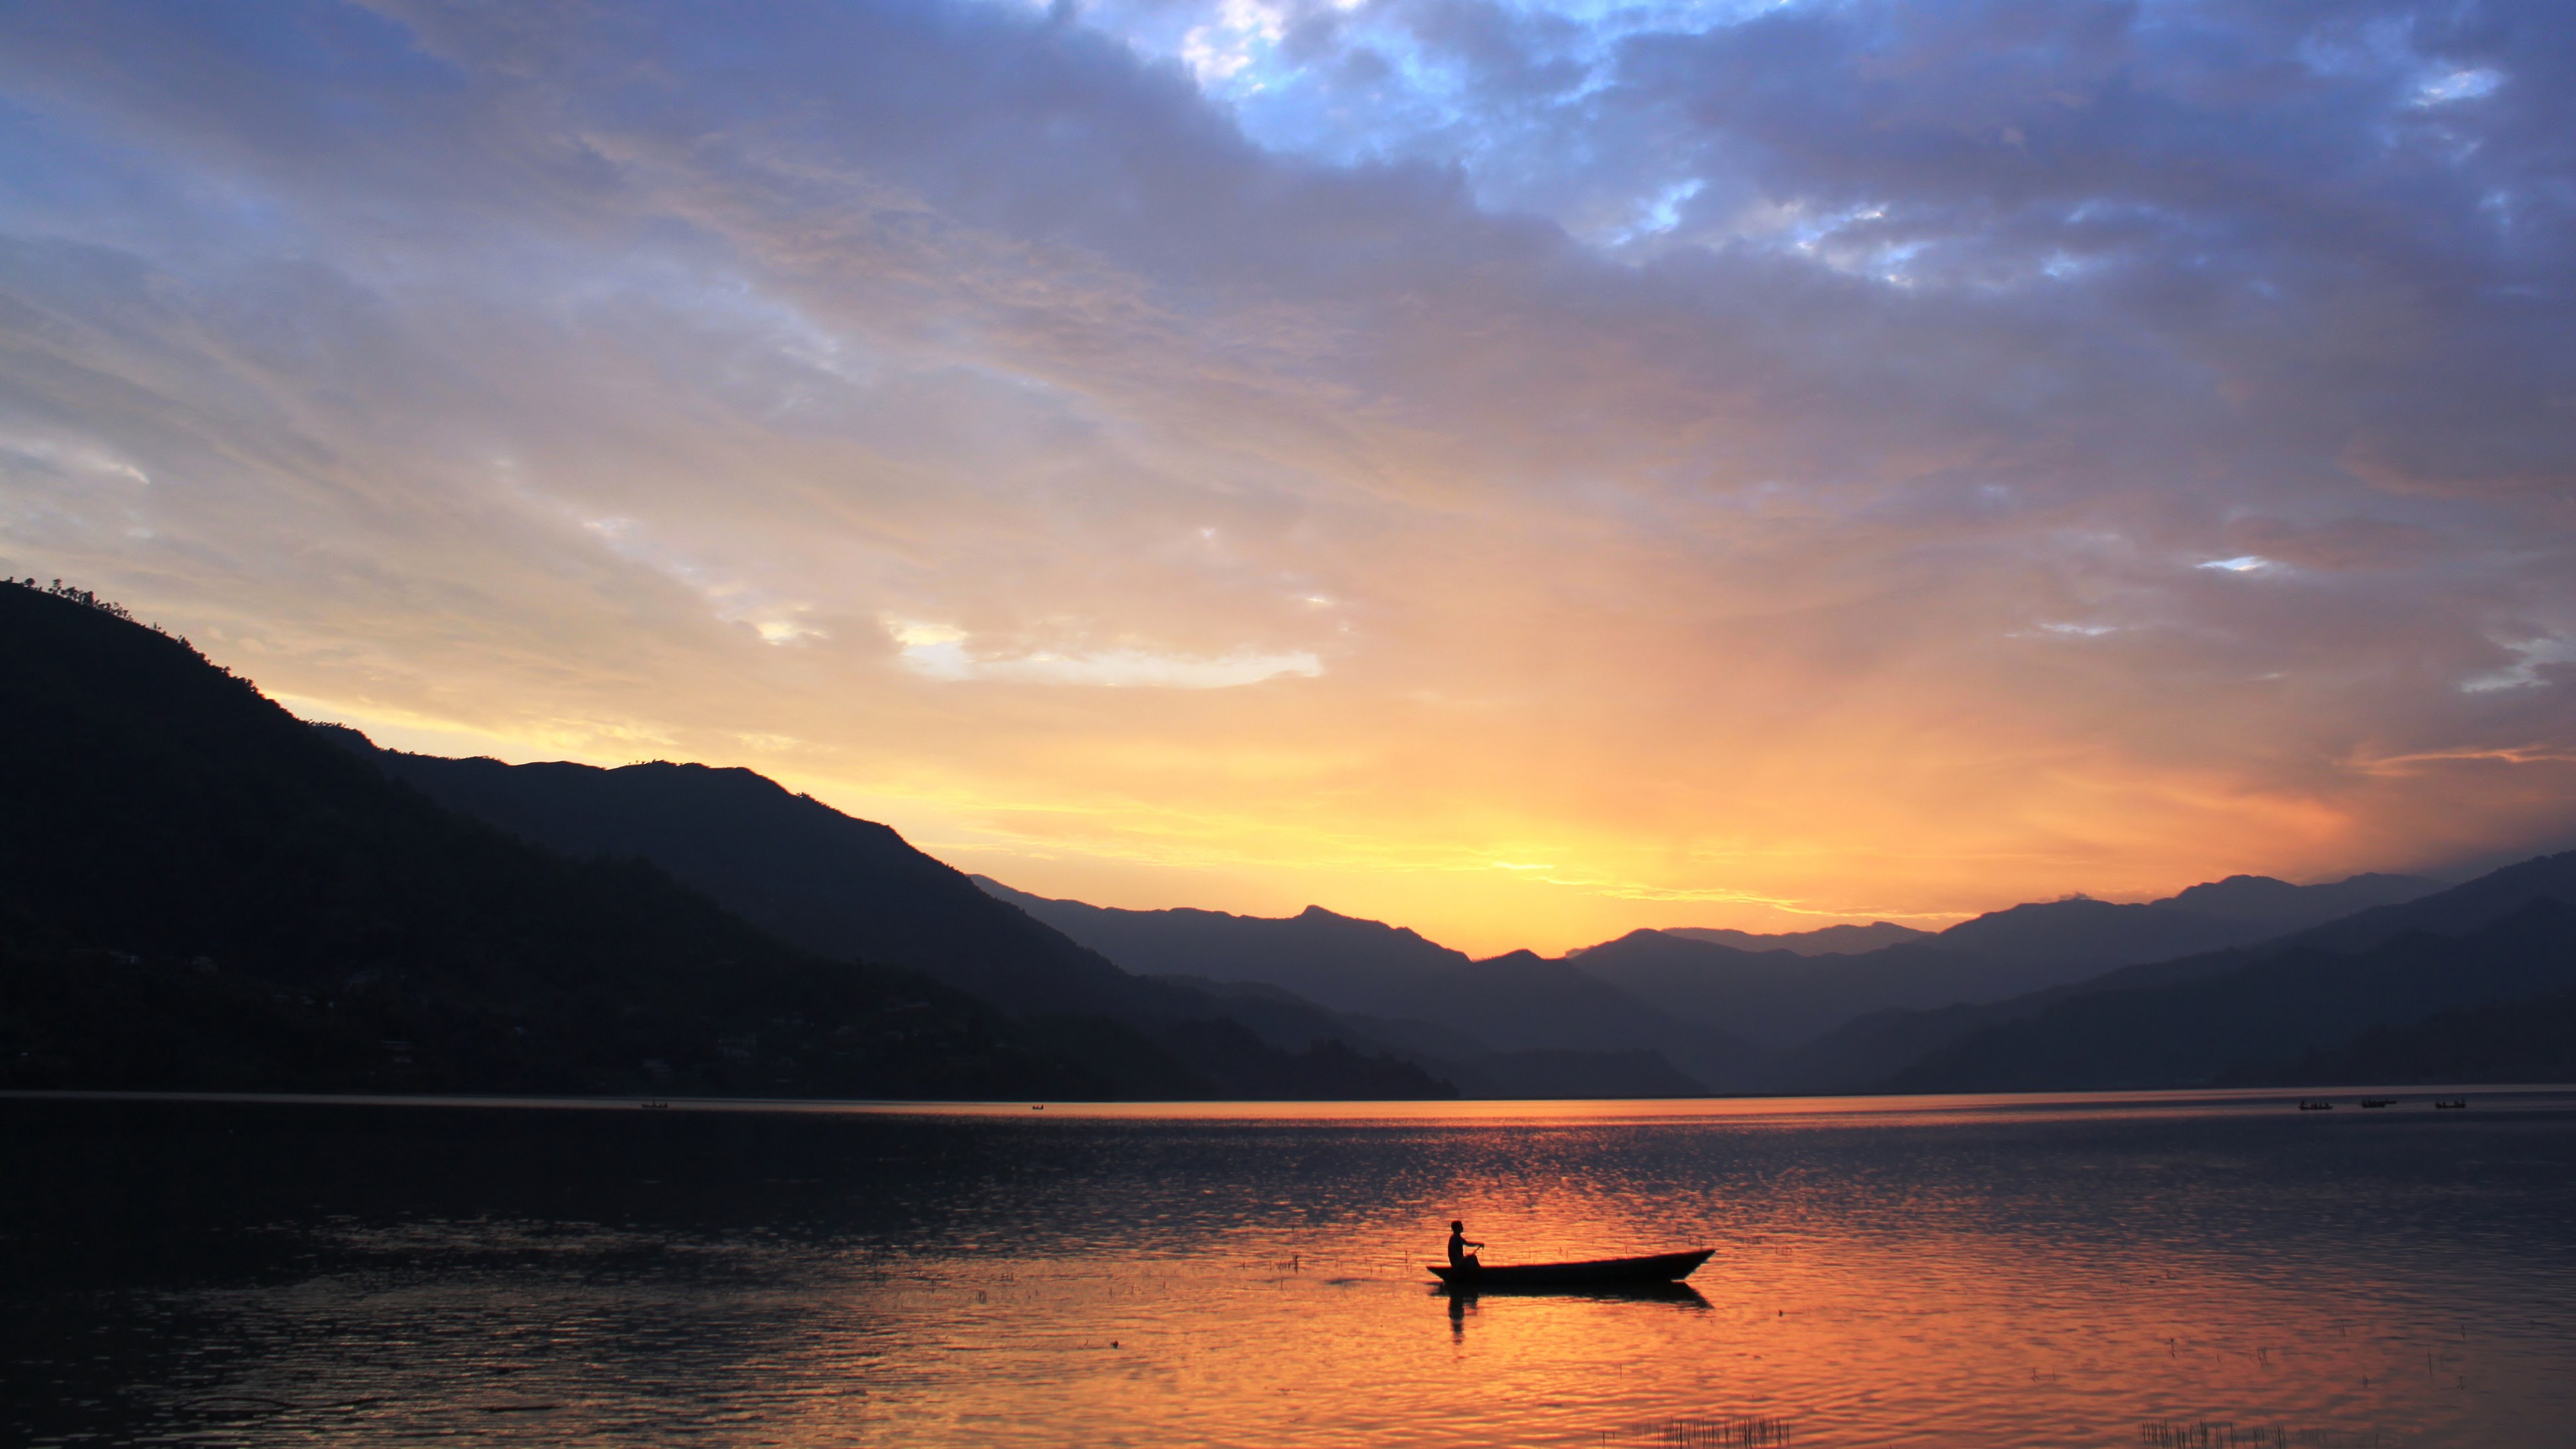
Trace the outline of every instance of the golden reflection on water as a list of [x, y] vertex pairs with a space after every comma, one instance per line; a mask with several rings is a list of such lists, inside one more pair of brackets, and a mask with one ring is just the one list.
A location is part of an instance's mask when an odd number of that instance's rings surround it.
[[[152, 1426], [209, 1442], [407, 1444], [469, 1436], [518, 1443], [1510, 1445], [2565, 1445], [2576, 1416], [2570, 1118], [2561, 1111], [2459, 1124], [2294, 1121], [2250, 1098], [2103, 1101], [1570, 1110], [1108, 1112], [1029, 1125], [991, 1113], [817, 1129], [712, 1181], [683, 1157], [608, 1185], [547, 1184], [557, 1210], [539, 1214], [518, 1175], [472, 1189], [493, 1211], [302, 1213], [266, 1227], [306, 1255], [274, 1281], [166, 1291], [135, 1331], [198, 1355], [128, 1392], [161, 1395]], [[1717, 1254], [1678, 1294], [1448, 1294], [1425, 1272], [1453, 1215], [1502, 1262], [1715, 1246]]]

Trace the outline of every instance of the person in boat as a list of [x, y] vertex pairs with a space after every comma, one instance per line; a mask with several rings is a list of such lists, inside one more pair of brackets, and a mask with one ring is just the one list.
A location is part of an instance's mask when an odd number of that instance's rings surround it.
[[1467, 1250], [1472, 1249], [1481, 1250], [1485, 1245], [1480, 1242], [1470, 1242], [1463, 1237], [1463, 1221], [1453, 1220], [1447, 1246], [1448, 1261], [1453, 1268], [1474, 1269], [1481, 1266], [1477, 1254]]

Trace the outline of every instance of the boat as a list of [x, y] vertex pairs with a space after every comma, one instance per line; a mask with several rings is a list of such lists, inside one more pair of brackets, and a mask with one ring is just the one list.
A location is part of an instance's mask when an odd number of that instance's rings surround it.
[[2303, 1099], [2298, 1104], [2298, 1110], [2305, 1111], [2316, 1111], [2333, 1110], [2333, 1102], [2317, 1099]]
[[1453, 1288], [1569, 1287], [1674, 1283], [1686, 1278], [1713, 1255], [1713, 1248], [1693, 1251], [1638, 1257], [1573, 1262], [1460, 1266], [1429, 1264], [1429, 1271]]
[[2465, 1098], [2444, 1100], [2436, 1100], [2432, 1105], [2438, 1110], [2459, 1110], [2466, 1109], [2468, 1104]]
[[2390, 1107], [2395, 1104], [2395, 1099], [2374, 1099], [2366, 1098], [2361, 1101], [2361, 1106], [2367, 1109], [2378, 1109]]

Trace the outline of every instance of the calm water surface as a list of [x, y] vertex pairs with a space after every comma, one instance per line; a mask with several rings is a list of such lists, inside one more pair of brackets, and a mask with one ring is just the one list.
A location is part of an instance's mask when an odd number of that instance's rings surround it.
[[[0, 1442], [381, 1445], [477, 1440], [523, 1443], [1126, 1445], [2576, 1445], [2576, 1094], [2474, 1094], [2471, 1111], [2434, 1113], [2419, 1093], [2386, 1110], [2298, 1114], [2284, 1098], [2161, 1096], [1767, 1103], [872, 1110], [0, 1100]], [[1455, 1216], [1501, 1261], [1717, 1247], [1682, 1297], [1447, 1296], [1423, 1273]]]

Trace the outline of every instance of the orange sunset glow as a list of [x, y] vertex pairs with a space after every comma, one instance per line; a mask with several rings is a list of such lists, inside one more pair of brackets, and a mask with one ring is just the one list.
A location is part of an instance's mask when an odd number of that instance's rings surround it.
[[2565, 1449], [2576, 1417], [2576, 38], [2564, 0], [13, 0], [0, 4], [0, 1442], [1031, 1449]]
[[[74, 7], [13, 38], [0, 425], [0, 570], [85, 582], [173, 630], [300, 712], [417, 752], [748, 766], [1023, 890], [1114, 905], [1373, 916], [1476, 953], [1578, 947], [1639, 927], [1942, 923], [2072, 892], [2139, 900], [2233, 873], [2453, 872], [2566, 842], [2576, 825], [2568, 413], [2556, 193], [2514, 169], [2545, 93], [2461, 42], [2310, 38], [2310, 102], [2209, 88], [2152, 27], [2107, 50], [2069, 30], [1987, 40], [1969, 13], [1788, 17], [1660, 39], [1588, 11], [1557, 38], [1597, 81], [1547, 123], [1467, 78], [1482, 61], [1394, 44], [1371, 18], [1277, 20], [1104, 4], [1061, 26], [1031, 8], [797, 10], [720, 55], [696, 21], [324, 10], [305, 53], [206, 17], [134, 29]], [[2154, 117], [2072, 103], [2123, 85], [2161, 96]], [[1813, 66], [1776, 94], [1738, 82], [1772, 64]], [[1394, 67], [1355, 91], [1363, 51]]]

